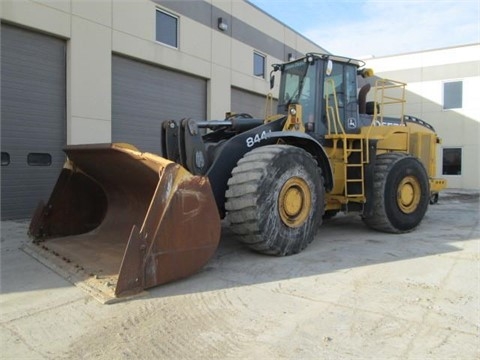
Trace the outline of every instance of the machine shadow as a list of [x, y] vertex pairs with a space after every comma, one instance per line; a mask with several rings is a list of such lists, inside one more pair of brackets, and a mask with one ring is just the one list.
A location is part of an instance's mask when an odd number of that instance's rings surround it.
[[[147, 294], [137, 300], [177, 296], [285, 281], [338, 272], [349, 278], [349, 270], [362, 267], [457, 252], [462, 250], [462, 245], [457, 243], [480, 239], [479, 211], [479, 193], [453, 196], [443, 195], [437, 205], [431, 205], [422, 223], [415, 231], [405, 234], [389, 234], [373, 231], [364, 224], [358, 215], [339, 215], [325, 222], [319, 229], [313, 242], [301, 253], [286, 257], [274, 257], [255, 253], [237, 241], [227, 225], [223, 224], [221, 241], [213, 257], [201, 271], [190, 277], [146, 290]], [[10, 238], [14, 240], [23, 239], [22, 243], [28, 241], [24, 233], [28, 222], [10, 223], [10, 230], [2, 229], [2, 250], [1, 293], [26, 292], [42, 289], [64, 288], [70, 286], [68, 279], [56, 277], [46, 266], [37, 262], [18, 249], [20, 244], [16, 241], [3, 241]]]
[[452, 217], [451, 200], [446, 199], [430, 207], [422, 223], [415, 231], [404, 234], [389, 234], [373, 231], [364, 224], [359, 216], [347, 215], [339, 215], [327, 221], [320, 227], [314, 240], [302, 253], [287, 257], [274, 257], [255, 253], [237, 241], [226, 225], [222, 229], [222, 237], [219, 247], [210, 262], [198, 273], [191, 277], [155, 288], [149, 289], [149, 297], [166, 297], [219, 290], [302, 278], [337, 272], [347, 272], [352, 269], [367, 266], [456, 252], [463, 250], [453, 243], [478, 239], [480, 235], [479, 218], [473, 214], [478, 211], [479, 202], [477, 196], [454, 201], [461, 202], [463, 206], [459, 206]]

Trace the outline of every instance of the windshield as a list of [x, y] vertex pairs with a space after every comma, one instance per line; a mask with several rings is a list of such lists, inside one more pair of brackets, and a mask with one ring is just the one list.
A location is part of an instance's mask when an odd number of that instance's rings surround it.
[[279, 107], [283, 107], [285, 111], [289, 104], [294, 103], [301, 104], [304, 108], [310, 106], [313, 102], [315, 79], [315, 67], [309, 65], [309, 63], [302, 61], [286, 64], [285, 64], [283, 69], [281, 86], [279, 96]]

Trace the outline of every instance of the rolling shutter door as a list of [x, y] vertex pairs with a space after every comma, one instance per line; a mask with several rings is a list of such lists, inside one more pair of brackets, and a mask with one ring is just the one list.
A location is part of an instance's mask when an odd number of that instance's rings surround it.
[[30, 218], [40, 200], [47, 200], [54, 185], [65, 160], [65, 155], [62, 150], [66, 142], [66, 117], [65, 42], [59, 39], [12, 26], [1, 24], [1, 31], [1, 123], [1, 147], [2, 157], [1, 180], [1, 220], [10, 219]]
[[[265, 118], [266, 96], [259, 95], [248, 91], [237, 88], [232, 87], [231, 92], [231, 111], [237, 113], [247, 113], [256, 118]], [[277, 111], [277, 100], [274, 99], [272, 109], [274, 115]]]
[[206, 80], [196, 77], [119, 56], [113, 56], [112, 75], [112, 141], [117, 142], [125, 142], [133, 144], [141, 150], [160, 154], [160, 127], [163, 120], [190, 118], [202, 120], [206, 118]]

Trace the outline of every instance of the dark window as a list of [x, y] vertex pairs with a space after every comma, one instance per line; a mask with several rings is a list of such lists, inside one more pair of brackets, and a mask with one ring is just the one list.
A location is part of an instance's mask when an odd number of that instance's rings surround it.
[[463, 81], [457, 81], [453, 82], [444, 82], [444, 104], [443, 109], [455, 109], [462, 108], [463, 86]]
[[29, 153], [27, 156], [27, 161], [28, 165], [33, 166], [50, 166], [52, 162], [52, 158], [50, 154], [46, 153]]
[[264, 78], [265, 76], [265, 56], [262, 55], [256, 52], [254, 52], [254, 75], [260, 77]]
[[9, 153], [5, 152], [1, 152], [1, 166], [8, 166], [10, 163], [10, 157]]
[[175, 16], [160, 10], [156, 10], [156, 41], [163, 43], [176, 48], [178, 47], [178, 17]]
[[461, 175], [462, 165], [462, 148], [448, 148], [443, 150], [443, 162], [442, 171], [443, 175]]

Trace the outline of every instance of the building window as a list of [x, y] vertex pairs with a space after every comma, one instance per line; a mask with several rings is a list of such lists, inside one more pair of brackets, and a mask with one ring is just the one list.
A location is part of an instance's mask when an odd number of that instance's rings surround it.
[[442, 85], [444, 85], [444, 96], [443, 109], [447, 110], [448, 109], [457, 109], [462, 108], [463, 86], [463, 81], [455, 81], [453, 82], [446, 82]]
[[443, 151], [443, 158], [442, 175], [461, 175], [462, 165], [462, 148], [444, 148]]
[[168, 13], [161, 10], [156, 10], [156, 41], [160, 42], [167, 45], [178, 48], [178, 17]]
[[254, 52], [254, 58], [253, 56], [254, 64], [254, 75], [260, 77], [265, 78], [265, 56], [260, 54], [256, 52]]

